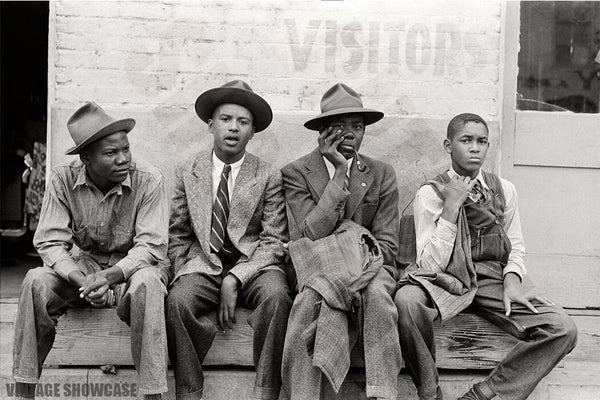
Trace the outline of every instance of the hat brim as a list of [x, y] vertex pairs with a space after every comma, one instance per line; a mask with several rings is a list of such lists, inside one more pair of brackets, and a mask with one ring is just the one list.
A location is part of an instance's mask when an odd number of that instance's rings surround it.
[[267, 102], [260, 96], [252, 92], [243, 89], [235, 88], [227, 88], [219, 87], [207, 91], [201, 94], [197, 99], [195, 103], [195, 111], [202, 121], [207, 123], [212, 119], [215, 108], [222, 104], [229, 103], [241, 105], [249, 110], [253, 115], [253, 123], [255, 128], [255, 132], [259, 132], [267, 128], [271, 123], [273, 116], [271, 108]]
[[350, 114], [363, 114], [364, 126], [372, 124], [380, 120], [384, 117], [384, 113], [379, 111], [364, 108], [360, 107], [348, 107], [346, 108], [341, 108], [325, 112], [311, 119], [304, 123], [304, 125], [307, 129], [314, 130], [318, 131], [321, 127], [323, 119], [337, 115]]
[[118, 120], [109, 124], [102, 128], [82, 142], [80, 144], [69, 149], [64, 153], [67, 155], [72, 155], [79, 154], [83, 148], [95, 141], [109, 135], [120, 131], [124, 131], [128, 133], [134, 128], [135, 124], [135, 120], [130, 118]]

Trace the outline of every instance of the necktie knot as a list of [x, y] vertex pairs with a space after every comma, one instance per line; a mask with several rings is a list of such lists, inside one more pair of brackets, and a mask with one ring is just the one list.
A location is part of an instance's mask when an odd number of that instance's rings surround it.
[[473, 187], [472, 192], [469, 197], [474, 202], [481, 202], [485, 201], [486, 196], [485, 195], [485, 191], [479, 180], [476, 180], [476, 181]]
[[223, 175], [227, 178], [229, 177], [229, 174], [231, 170], [231, 165], [227, 164], [226, 164], [223, 169], [222, 174]]

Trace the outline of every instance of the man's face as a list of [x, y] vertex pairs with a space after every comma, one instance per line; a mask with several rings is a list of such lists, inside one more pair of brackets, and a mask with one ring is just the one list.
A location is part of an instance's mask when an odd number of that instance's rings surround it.
[[246, 108], [240, 105], [226, 103], [218, 106], [213, 113], [213, 118], [208, 121], [209, 132], [214, 136], [214, 149], [215, 153], [220, 160], [227, 164], [231, 164], [241, 159], [244, 154], [246, 146], [254, 134], [253, 117], [252, 113]]
[[104, 190], [108, 190], [118, 183], [123, 182], [126, 178], [128, 174], [131, 161], [131, 157], [130, 148], [127, 135], [125, 131], [119, 131], [98, 140], [87, 146], [81, 154], [81, 158], [86, 167], [86, 170], [89, 176], [99, 189]]
[[445, 149], [451, 156], [453, 169], [460, 175], [474, 178], [478, 173], [486, 157], [489, 146], [489, 134], [485, 125], [477, 122], [467, 122], [461, 130], [456, 133], [452, 139], [446, 139], [444, 143]]
[[355, 156], [354, 150], [359, 151], [365, 132], [364, 120], [362, 114], [343, 114], [338, 116], [334, 116], [326, 122], [327, 126], [326, 127], [332, 126], [336, 133], [340, 128], [342, 131], [342, 135], [345, 139], [341, 142], [337, 149], [347, 160]]

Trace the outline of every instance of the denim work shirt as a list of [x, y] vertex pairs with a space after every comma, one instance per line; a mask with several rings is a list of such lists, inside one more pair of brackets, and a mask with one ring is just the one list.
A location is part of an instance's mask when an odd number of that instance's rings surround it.
[[90, 256], [104, 269], [115, 265], [121, 269], [126, 280], [139, 269], [166, 259], [168, 236], [168, 200], [162, 174], [156, 167], [144, 162], [132, 162], [127, 178], [104, 195], [88, 177], [84, 164], [79, 159], [69, 163], [57, 166], [51, 174], [43, 202], [39, 224], [35, 234], [33, 242], [45, 265], [53, 268], [63, 278], [67, 280], [70, 273], [79, 269], [72, 257], [73, 244]]

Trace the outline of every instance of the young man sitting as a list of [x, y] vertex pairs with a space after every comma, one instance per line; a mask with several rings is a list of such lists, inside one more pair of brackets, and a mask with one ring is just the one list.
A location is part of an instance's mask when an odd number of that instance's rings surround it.
[[481, 169], [489, 147], [489, 132], [487, 124], [480, 116], [466, 113], [456, 116], [449, 122], [444, 147], [451, 158], [452, 167], [421, 188], [416, 195], [414, 205], [418, 269], [404, 280], [395, 297], [399, 315], [399, 332], [403, 358], [417, 388], [420, 399], [442, 399], [435, 362], [433, 321], [437, 319], [446, 320], [472, 304], [475, 311], [484, 313], [501, 328], [522, 339], [485, 380], [474, 385], [461, 399], [466, 400], [487, 400], [497, 396], [504, 400], [526, 399], [536, 386], [576, 344], [577, 327], [561, 308], [521, 284], [526, 271], [523, 261], [524, 249], [515, 188], [513, 184]]

